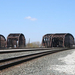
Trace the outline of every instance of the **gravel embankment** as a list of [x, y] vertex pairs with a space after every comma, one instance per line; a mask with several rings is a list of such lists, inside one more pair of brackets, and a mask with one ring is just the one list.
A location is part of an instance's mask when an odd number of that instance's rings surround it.
[[32, 60], [28, 62], [26, 62], [22, 64], [16, 66], [3, 71], [1, 71], [0, 75], [75, 75], [75, 49], [73, 49], [71, 50], [65, 51], [52, 54], [44, 56], [40, 58]]

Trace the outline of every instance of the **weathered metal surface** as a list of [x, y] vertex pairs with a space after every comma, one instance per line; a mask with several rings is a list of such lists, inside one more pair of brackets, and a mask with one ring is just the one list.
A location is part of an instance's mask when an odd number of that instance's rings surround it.
[[72, 34], [68, 33], [60, 33], [62, 34], [56, 33], [58, 34], [47, 34], [43, 36], [42, 41], [42, 45], [46, 47], [71, 47], [74, 43], [74, 38]]
[[6, 46], [6, 40], [4, 36], [2, 35], [0, 35], [0, 48], [5, 48]]
[[22, 33], [17, 33], [19, 34], [9, 34], [7, 38], [7, 47], [17, 48], [21, 47], [25, 47], [26, 43], [24, 42], [26, 42], [25, 37]]

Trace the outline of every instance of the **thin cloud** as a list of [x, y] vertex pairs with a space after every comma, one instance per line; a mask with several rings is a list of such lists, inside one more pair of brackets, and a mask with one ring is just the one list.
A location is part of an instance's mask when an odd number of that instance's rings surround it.
[[34, 18], [33, 18], [29, 16], [27, 17], [24, 18], [26, 19], [30, 19], [28, 20], [34, 21], [38, 19]]

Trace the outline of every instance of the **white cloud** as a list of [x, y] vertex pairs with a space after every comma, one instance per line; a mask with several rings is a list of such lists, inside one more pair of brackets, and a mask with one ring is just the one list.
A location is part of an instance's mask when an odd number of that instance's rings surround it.
[[24, 18], [27, 19], [34, 21], [38, 19], [34, 18], [33, 18], [29, 16]]

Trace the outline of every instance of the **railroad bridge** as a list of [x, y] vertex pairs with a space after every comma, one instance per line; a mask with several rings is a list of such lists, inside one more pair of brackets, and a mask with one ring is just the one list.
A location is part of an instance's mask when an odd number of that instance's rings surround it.
[[68, 33], [59, 33], [61, 34], [57, 33], [55, 34], [47, 34], [43, 36], [42, 41], [42, 45], [46, 47], [72, 47], [74, 43], [74, 38], [72, 34]]
[[4, 36], [0, 34], [0, 48], [5, 48], [6, 46], [6, 40]]
[[22, 33], [19, 33], [15, 34], [9, 34], [7, 38], [7, 47], [17, 48], [22, 47], [20, 48], [25, 47], [26, 43], [24, 42], [26, 42], [25, 37]]

